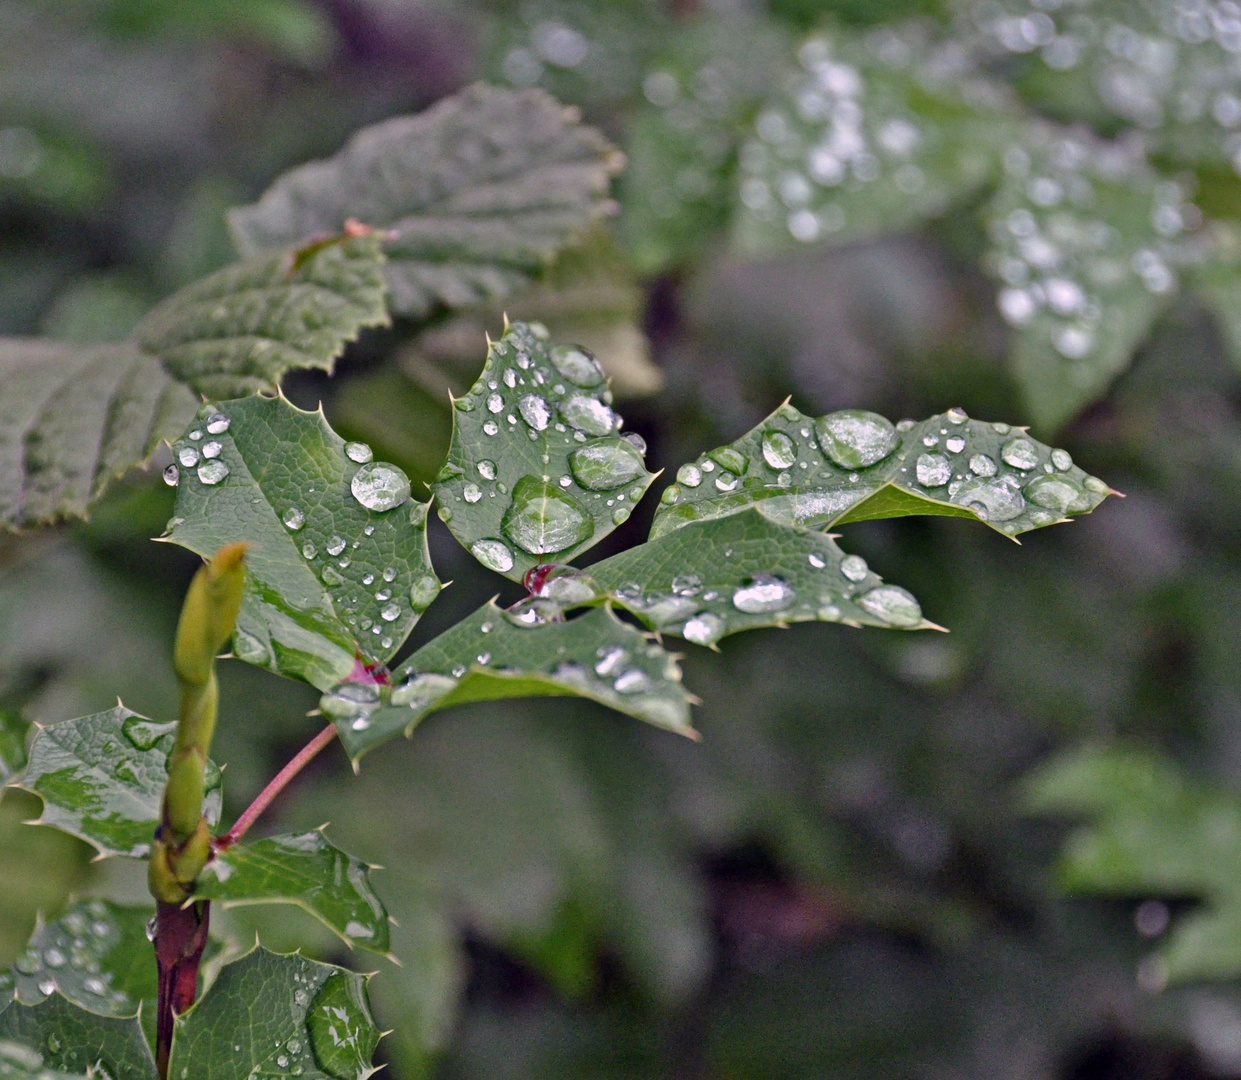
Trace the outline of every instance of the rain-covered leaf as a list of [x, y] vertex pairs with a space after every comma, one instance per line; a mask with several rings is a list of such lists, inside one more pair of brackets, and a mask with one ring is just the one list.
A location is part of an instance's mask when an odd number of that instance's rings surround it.
[[650, 627], [705, 646], [740, 630], [814, 620], [909, 629], [929, 628], [916, 599], [903, 588], [883, 583], [859, 555], [846, 555], [829, 535], [772, 521], [757, 507], [728, 516], [690, 524], [591, 566], [587, 572], [603, 589]]
[[247, 955], [223, 967], [213, 985], [191, 1009], [177, 1019], [168, 1076], [185, 1076], [210, 1080], [245, 1080], [252, 1076], [292, 1076], [307, 1080], [363, 1080], [374, 1072], [371, 1059], [380, 1036], [371, 1015], [364, 977], [336, 966], [313, 961], [298, 955], [280, 955], [257, 947]]
[[433, 488], [440, 517], [458, 539], [487, 567], [517, 581], [547, 554], [565, 562], [589, 548], [626, 520], [653, 478], [644, 465], [645, 443], [620, 435], [621, 420], [611, 408], [612, 395], [595, 357], [574, 345], [552, 345], [542, 324], [515, 323], [489, 348], [486, 363], [471, 391], [454, 403], [454, 428], [449, 456]]
[[155, 357], [144, 354], [131, 344], [81, 345], [11, 338], [0, 340], [0, 501], [0, 522], [10, 526], [25, 526], [62, 517], [82, 515], [113, 479], [146, 460], [162, 440], [174, 437], [193, 414], [196, 399], [189, 389], [170, 378]]
[[409, 732], [429, 712], [460, 704], [497, 699], [556, 696], [582, 696], [663, 728], [690, 734], [689, 696], [680, 683], [680, 670], [675, 657], [603, 606], [570, 621], [549, 621], [547, 616], [560, 614], [536, 600], [506, 612], [490, 602], [421, 648], [392, 673], [392, 689], [348, 682], [323, 696], [320, 708], [335, 721], [343, 744], [354, 759], [395, 735]]
[[137, 1014], [140, 1002], [153, 1000], [157, 994], [155, 952], [146, 935], [146, 926], [153, 913], [151, 908], [126, 907], [98, 899], [74, 903], [60, 918], [37, 927], [25, 950], [15, 961], [11, 970], [17, 999], [25, 1005], [35, 1005], [57, 991], [74, 1005], [102, 1015], [129, 1018]]
[[427, 503], [412, 502], [409, 480], [398, 466], [374, 461], [368, 445], [343, 442], [319, 412], [302, 412], [283, 398], [254, 397], [203, 408], [197, 422], [173, 447], [180, 472], [175, 512], [168, 538], [206, 557], [228, 542], [244, 541], [252, 545], [246, 560], [246, 586], [233, 643], [234, 654], [245, 661], [325, 689], [350, 675], [357, 659], [385, 662], [391, 658], [441, 588], [430, 563], [426, 540]]
[[[291, 238], [287, 250], [255, 256], [224, 268], [180, 290], [149, 313], [135, 329], [133, 339], [141, 349], [159, 358], [168, 373], [210, 399], [237, 397], [276, 386], [286, 370], [311, 367], [331, 371], [335, 359], [362, 329], [388, 323], [384, 297], [383, 258], [378, 237], [355, 230], [294, 247], [301, 237]], [[332, 231], [338, 233], [344, 222], [338, 222]]]
[[45, 1067], [43, 1056], [29, 1042], [0, 1039], [0, 1080], [84, 1080], [84, 1074], [76, 1072], [71, 1074], [60, 1070], [53, 1070]]
[[45, 1067], [75, 1073], [89, 1073], [94, 1076], [124, 1077], [128, 1080], [156, 1080], [155, 1064], [138, 1016], [123, 1018], [103, 1015], [87, 1010], [55, 993], [36, 1004], [28, 1005], [16, 1000], [0, 1014], [0, 1040], [8, 1039], [39, 1048]]
[[422, 114], [389, 120], [358, 132], [335, 158], [303, 165], [279, 178], [256, 204], [231, 211], [230, 220], [239, 248], [249, 253], [293, 245], [341, 229], [350, 217], [385, 230], [386, 276], [393, 312], [422, 318], [437, 306], [461, 307], [500, 298], [537, 276], [558, 250], [609, 210], [607, 192], [611, 175], [619, 168], [620, 156], [594, 129], [579, 125], [575, 116], [539, 90], [509, 91], [478, 84], [443, 100]]
[[24, 767], [26, 760], [26, 740], [30, 725], [17, 710], [0, 707], [0, 785]]
[[1068, 815], [1085, 820], [1068, 838], [1058, 873], [1063, 887], [1075, 893], [1097, 892], [1134, 897], [1202, 898], [1204, 905], [1177, 920], [1169, 937], [1156, 953], [1170, 979], [1234, 978], [1241, 973], [1241, 800], [1236, 795], [1189, 779], [1167, 758], [1136, 748], [1087, 748], [1067, 752], [1042, 765], [1025, 782], [1025, 805], [1034, 812]]
[[997, 304], [1000, 314], [1014, 329], [1012, 365], [1033, 419], [1044, 430], [1055, 431], [1090, 402], [1103, 395], [1121, 371], [1178, 284], [1177, 266], [1196, 255], [1185, 239], [1186, 229], [1200, 218], [1179, 184], [1161, 179], [1144, 163], [1139, 143], [1106, 143], [1080, 132], [1034, 127], [1005, 151], [1005, 175], [985, 215], [993, 246], [987, 264], [1000, 283]]
[[[41, 796], [44, 806], [39, 823], [55, 827], [89, 842], [103, 855], [118, 855], [138, 858], [146, 856], [159, 821], [161, 801], [167, 780], [167, 763], [177, 724], [151, 721], [120, 705], [113, 709], [39, 729], [30, 746], [29, 761], [23, 773], [10, 783]], [[222, 798], [220, 772], [214, 764], [209, 764], [203, 812], [213, 826], [219, 819]]]
[[301, 907], [341, 936], [348, 943], [386, 954], [389, 948], [389, 923], [386, 910], [370, 884], [367, 864], [332, 845], [319, 830], [296, 835], [281, 835], [231, 847], [215, 854], [196, 880], [195, 896], [222, 901], [226, 907], [248, 904], [291, 904]]
[[755, 428], [730, 445], [713, 450], [678, 469], [677, 482], [665, 490], [650, 533], [654, 540], [691, 522], [722, 517], [756, 505], [777, 523], [817, 528], [863, 520], [914, 515], [956, 516], [979, 519], [1010, 537], [1096, 508], [1110, 492], [1106, 484], [1077, 468], [1066, 451], [1051, 448], [1026, 435], [1024, 429], [972, 420], [957, 408], [919, 423], [904, 420], [895, 426], [877, 414], [860, 410], [845, 410], [810, 419], [786, 402]]
[[776, 97], [759, 112], [751, 136], [741, 148], [739, 194], [733, 241], [745, 255], [762, 255], [821, 240], [843, 243], [909, 227], [960, 203], [997, 172], [1000, 143], [1012, 122], [983, 87], [912, 34], [907, 41], [894, 32], [883, 36], [815, 35], [803, 43]]

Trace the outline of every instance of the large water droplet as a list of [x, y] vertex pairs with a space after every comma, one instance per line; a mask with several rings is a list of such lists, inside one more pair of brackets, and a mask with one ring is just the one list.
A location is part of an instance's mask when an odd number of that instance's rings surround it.
[[468, 483], [463, 487], [462, 496], [467, 503], [472, 504], [479, 502], [482, 497], [482, 492], [478, 485], [472, 483]]
[[1000, 478], [977, 478], [964, 482], [956, 491], [953, 501], [973, 511], [981, 518], [988, 521], [1008, 521], [1020, 515], [1025, 509], [1025, 502], [1019, 486], [1013, 478], [1008, 476]]
[[223, 448], [222, 443], [214, 440], [205, 444], [202, 449], [203, 457], [207, 459], [211, 459], [219, 457]]
[[420, 612], [426, 609], [438, 594], [440, 587], [435, 578], [429, 575], [423, 575], [412, 584], [409, 591], [409, 598], [411, 605], [416, 612]]
[[819, 418], [816, 422], [816, 431], [821, 449], [835, 464], [850, 470], [871, 466], [890, 456], [899, 443], [899, 436], [893, 424], [881, 415], [864, 410], [841, 410]]
[[401, 607], [395, 602], [390, 602], [383, 607], [380, 612], [381, 617], [384, 621], [391, 622], [399, 618], [401, 613]]
[[976, 474], [980, 476], [987, 477], [994, 476], [998, 470], [998, 468], [994, 460], [985, 454], [974, 454], [969, 461], [969, 467]]
[[948, 483], [951, 476], [951, 465], [947, 458], [940, 454], [923, 454], [918, 457], [916, 464], [916, 477], [919, 483], [926, 487], [938, 487]]
[[346, 546], [346, 541], [338, 535], [335, 535], [328, 541], [327, 548], [328, 553], [332, 556], [339, 556]]
[[502, 396], [497, 393], [492, 393], [487, 398], [485, 403], [488, 411], [494, 414], [500, 413], [504, 407], [504, 402]]
[[788, 583], [776, 576], [767, 574], [759, 574], [753, 576], [741, 587], [735, 591], [732, 600], [735, 607], [745, 613], [756, 614], [780, 611], [790, 606], [795, 598], [795, 592]]
[[347, 442], [344, 449], [347, 457], [356, 463], [365, 464], [373, 460], [373, 452], [369, 445], [359, 442]]
[[779, 431], [766, 431], [762, 437], [762, 453], [765, 461], [772, 469], [781, 470], [790, 468], [795, 464], [798, 454], [796, 445], [792, 439], [784, 433]]
[[230, 471], [227, 465], [218, 459], [206, 462], [198, 468], [197, 473], [200, 482], [205, 485], [212, 486], [218, 484], [228, 476]]
[[483, 539], [475, 542], [470, 549], [473, 555], [484, 565], [497, 572], [505, 573], [512, 569], [514, 562], [513, 555], [510, 549], [501, 541], [492, 539]]
[[847, 579], [855, 583], [864, 580], [870, 570], [865, 559], [856, 555], [848, 555], [843, 558], [840, 565], [840, 571]]
[[304, 558], [308, 560], [313, 560], [317, 555], [317, 546], [310, 540], [306, 540], [302, 545], [301, 550]]
[[200, 454], [196, 447], [186, 445], [177, 449], [177, 458], [183, 468], [191, 468], [197, 465], [200, 459]]
[[391, 510], [407, 501], [411, 493], [410, 483], [405, 473], [397, 466], [385, 463], [367, 463], [357, 470], [351, 482], [351, 492], [360, 504], [370, 510], [381, 512]]
[[206, 429], [209, 434], [216, 435], [220, 435], [227, 431], [232, 421], [225, 415], [220, 413], [216, 413], [209, 418], [206, 424]]
[[545, 399], [539, 395], [529, 394], [522, 397], [518, 403], [518, 408], [522, 417], [529, 426], [536, 431], [543, 431], [547, 429], [551, 418], [551, 411]]
[[922, 612], [916, 599], [904, 589], [897, 586], [883, 585], [869, 591], [857, 599], [857, 603], [870, 614], [888, 624], [900, 627], [917, 627], [922, 621]]
[[602, 368], [592, 354], [581, 346], [569, 345], [557, 345], [550, 350], [549, 355], [558, 372], [567, 380], [581, 387], [593, 387], [603, 382], [605, 376]]
[[744, 474], [748, 468], [748, 461], [745, 455], [730, 446], [724, 446], [711, 451], [708, 456], [725, 469], [739, 476]]
[[641, 455], [633, 445], [624, 439], [617, 438], [603, 440], [580, 447], [569, 456], [569, 464], [574, 476], [583, 487], [593, 490], [608, 490], [619, 487], [644, 475], [645, 467]]
[[1051, 462], [1057, 470], [1064, 472], [1072, 468], [1073, 462], [1071, 455], [1066, 451], [1060, 448], [1052, 449], [1051, 456]]
[[294, 507], [290, 507], [283, 515], [282, 520], [285, 526], [292, 531], [300, 530], [303, 526], [305, 521], [305, 517], [304, 513], [300, 508]]
[[566, 421], [576, 429], [589, 435], [602, 436], [612, 433], [615, 425], [615, 416], [611, 409], [595, 398], [584, 394], [574, 393], [559, 404], [560, 411]]
[[394, 688], [391, 697], [391, 704], [401, 706], [406, 706], [416, 710], [423, 709], [443, 697], [457, 686], [457, 680], [449, 676], [433, 673], [411, 674]]
[[687, 640], [700, 645], [708, 645], [719, 639], [723, 634], [726, 628], [725, 621], [716, 614], [709, 612], [702, 612], [687, 621], [681, 634]]
[[335, 687], [321, 697], [319, 707], [324, 714], [335, 720], [351, 721], [355, 726], [358, 719], [364, 719], [377, 709], [381, 703], [380, 687], [369, 683], [344, 683]]
[[176, 487], [179, 482], [179, 470], [176, 464], [170, 464], [163, 470], [163, 481], [169, 486]]
[[1016, 469], [1027, 470], [1033, 468], [1038, 462], [1039, 456], [1037, 448], [1031, 440], [1018, 436], [1007, 441], [1002, 448], [1001, 456], [1005, 463]]
[[700, 485], [702, 478], [702, 472], [699, 467], [693, 464], [685, 464], [678, 469], [677, 476], [677, 480], [680, 484], [690, 488], [695, 488]]
[[1054, 510], [1061, 514], [1084, 511], [1090, 508], [1089, 500], [1081, 488], [1067, 477], [1051, 475], [1039, 477], [1031, 481], [1025, 488], [1025, 497], [1031, 502], [1039, 506]]
[[478, 461], [476, 468], [481, 477], [487, 480], [495, 480], [497, 475], [497, 468], [495, 462], [485, 459]]
[[574, 499], [555, 485], [532, 476], [525, 476], [515, 485], [511, 503], [502, 520], [502, 528], [506, 536], [524, 550], [532, 554], [554, 553], [571, 547], [589, 538], [594, 530], [593, 520]]

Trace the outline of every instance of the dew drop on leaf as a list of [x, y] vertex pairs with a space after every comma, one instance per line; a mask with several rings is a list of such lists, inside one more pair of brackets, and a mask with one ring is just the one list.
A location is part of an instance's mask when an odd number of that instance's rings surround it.
[[922, 621], [922, 613], [918, 602], [909, 592], [897, 586], [883, 585], [869, 591], [857, 599], [857, 603], [871, 615], [891, 625], [901, 627], [917, 627]]
[[302, 545], [301, 551], [304, 558], [308, 560], [312, 560], [316, 558], [317, 554], [317, 549], [313, 541], [307, 540]]
[[569, 462], [573, 475], [582, 486], [591, 490], [610, 490], [621, 486], [644, 475], [645, 467], [641, 455], [635, 447], [625, 439], [618, 438], [599, 441], [580, 447], [570, 455]]
[[1009, 477], [997, 478], [975, 478], [962, 484], [953, 497], [953, 501], [971, 510], [982, 520], [993, 521], [1009, 521], [1023, 513], [1025, 509], [1025, 501], [1018, 484]]
[[986, 455], [982, 454], [975, 454], [970, 458], [969, 465], [970, 469], [976, 474], [980, 476], [987, 477], [994, 476], [997, 471], [997, 466], [993, 459]]
[[1025, 488], [1025, 497], [1034, 504], [1064, 514], [1088, 509], [1090, 504], [1083, 491], [1067, 477], [1053, 476], [1041, 476], [1031, 481]]
[[340, 555], [345, 548], [346, 542], [339, 535], [333, 535], [327, 544], [327, 550], [330, 555], [334, 557]]
[[518, 409], [524, 421], [535, 431], [543, 431], [547, 429], [551, 418], [551, 411], [545, 399], [539, 395], [529, 394], [522, 397], [518, 403]]
[[411, 492], [410, 483], [405, 473], [395, 465], [384, 463], [367, 463], [357, 470], [351, 482], [351, 492], [360, 504], [370, 510], [382, 512], [390, 510], [402, 504], [409, 499]]
[[899, 439], [896, 429], [884, 416], [864, 410], [841, 410], [819, 418], [816, 422], [816, 432], [820, 446], [827, 457], [840, 467], [851, 470], [871, 466], [888, 457], [897, 447]]
[[345, 453], [348, 458], [356, 463], [365, 464], [373, 460], [373, 452], [370, 446], [364, 443], [358, 442], [349, 442], [345, 444]]
[[850, 555], [841, 560], [840, 572], [849, 580], [853, 582], [861, 582], [867, 575], [869, 569], [865, 559], [856, 555]]
[[795, 592], [789, 584], [780, 578], [770, 574], [758, 574], [749, 579], [746, 584], [736, 590], [732, 598], [733, 605], [739, 610], [748, 614], [759, 614], [784, 610], [792, 604], [795, 598]]
[[1030, 469], [1037, 465], [1039, 455], [1036, 447], [1030, 440], [1022, 437], [1016, 437], [1007, 441], [1002, 448], [1001, 455], [1004, 462], [1014, 468], [1024, 470]]
[[425, 708], [454, 689], [458, 680], [445, 675], [433, 673], [413, 674], [396, 686], [391, 695], [391, 704], [416, 709]]
[[580, 393], [573, 393], [559, 404], [560, 411], [566, 421], [574, 428], [589, 435], [602, 436], [610, 434], [615, 426], [615, 417], [613, 411], [596, 398]]
[[951, 466], [947, 458], [940, 454], [923, 454], [918, 457], [916, 464], [916, 476], [919, 483], [927, 487], [940, 487], [947, 483], [951, 476]]
[[220, 413], [216, 413], [209, 418], [206, 424], [206, 429], [209, 434], [214, 435], [220, 435], [227, 431], [231, 423], [230, 418]]
[[197, 473], [200, 482], [205, 485], [212, 486], [218, 484], [229, 475], [230, 469], [219, 459], [206, 462], [198, 468]]
[[202, 449], [203, 458], [211, 459], [219, 457], [223, 448], [222, 444], [218, 441], [213, 440], [205, 444]]
[[725, 620], [711, 612], [702, 612], [687, 621], [682, 633], [685, 638], [693, 643], [701, 645], [708, 645], [719, 639], [722, 635], [726, 627]]
[[613, 683], [614, 689], [620, 694], [631, 694], [643, 692], [649, 690], [652, 685], [652, 680], [642, 669], [632, 668], [621, 673]]
[[510, 549], [501, 541], [492, 539], [483, 539], [475, 542], [471, 547], [471, 553], [485, 566], [497, 572], [505, 573], [512, 569], [514, 562], [513, 555]]
[[502, 528], [505, 535], [522, 549], [532, 554], [555, 553], [569, 548], [588, 539], [594, 532], [593, 520], [572, 497], [549, 482], [527, 475], [514, 486], [512, 501], [502, 520]]
[[762, 453], [765, 461], [772, 469], [781, 470], [791, 468], [797, 460], [797, 446], [790, 437], [781, 431], [766, 431], [762, 437]]
[[480, 476], [487, 480], [495, 480], [497, 475], [497, 468], [494, 462], [483, 458], [477, 465], [477, 470]]
[[296, 507], [290, 507], [283, 515], [282, 520], [285, 526], [292, 531], [300, 530], [303, 526], [305, 521], [305, 516], [303, 511]]
[[200, 459], [200, 455], [198, 449], [192, 446], [183, 446], [177, 449], [177, 457], [182, 467], [191, 468], [197, 465]]
[[478, 485], [471, 483], [467, 483], [462, 490], [462, 496], [467, 503], [472, 504], [479, 502], [482, 497], [482, 492]]
[[702, 473], [698, 466], [691, 464], [685, 464], [678, 469], [677, 478], [678, 483], [690, 488], [695, 488], [700, 485], [702, 478]]
[[604, 372], [594, 356], [587, 350], [579, 346], [571, 345], [557, 345], [550, 350], [550, 359], [557, 370], [564, 378], [578, 386], [590, 388], [604, 382]]
[[168, 486], [175, 487], [179, 484], [179, 470], [176, 464], [169, 464], [163, 471], [163, 480]]
[[488, 411], [494, 414], [500, 413], [504, 407], [504, 402], [502, 396], [497, 393], [492, 393], [487, 398], [485, 403]]
[[1073, 461], [1071, 455], [1063, 449], [1058, 448], [1051, 451], [1051, 461], [1055, 468], [1060, 471], [1067, 471], [1072, 468]]
[[385, 621], [390, 622], [394, 621], [400, 617], [401, 611], [399, 604], [394, 602], [390, 602], [383, 607], [380, 612], [381, 618]]

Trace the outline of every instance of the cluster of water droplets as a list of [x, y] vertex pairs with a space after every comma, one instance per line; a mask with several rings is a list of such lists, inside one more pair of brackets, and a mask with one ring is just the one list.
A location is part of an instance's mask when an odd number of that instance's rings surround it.
[[183, 439], [177, 441], [173, 446], [174, 463], [168, 466], [163, 473], [164, 482], [170, 486], [178, 486], [183, 475], [193, 475], [203, 486], [212, 487], [218, 485], [229, 476], [231, 471], [224, 454], [225, 442], [222, 438], [231, 426], [230, 418], [209, 404], [200, 409], [196, 423]]

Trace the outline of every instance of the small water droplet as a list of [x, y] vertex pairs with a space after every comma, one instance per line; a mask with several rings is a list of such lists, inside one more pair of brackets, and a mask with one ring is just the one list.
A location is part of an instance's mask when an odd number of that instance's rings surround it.
[[625, 523], [630, 516], [630, 510], [626, 507], [619, 507], [612, 512], [611, 518], [614, 524], [618, 526]]
[[951, 453], [956, 454], [961, 452], [965, 447], [966, 443], [964, 439], [956, 436], [946, 439], [945, 448]]
[[505, 573], [512, 569], [514, 562], [512, 551], [500, 540], [484, 539], [475, 542], [471, 547], [472, 554], [484, 565], [497, 572]]
[[497, 423], [489, 419], [483, 426], [484, 433], [490, 436], [493, 436], [497, 434], [499, 429]]
[[811, 553], [808, 557], [808, 561], [811, 566], [817, 569], [823, 569], [826, 565], [826, 560], [816, 553]]
[[188, 438], [194, 441], [202, 440], [203, 434], [201, 430], [193, 430], [188, 434]]
[[207, 459], [213, 459], [219, 457], [223, 449], [222, 443], [213, 440], [205, 444], [202, 449], [203, 457]]
[[1097, 494], [1105, 494], [1111, 490], [1106, 483], [1099, 478], [1092, 476], [1087, 476], [1083, 482], [1085, 488]]
[[206, 429], [209, 434], [214, 435], [220, 435], [227, 431], [231, 423], [230, 418], [221, 413], [216, 413], [209, 418], [206, 424]]
[[156, 936], [157, 924], [157, 920], [155, 916], [152, 916], [146, 924], [145, 931], [147, 939], [153, 942]]
[[840, 467], [851, 470], [872, 466], [891, 455], [900, 441], [895, 427], [884, 416], [864, 410], [841, 410], [819, 418], [815, 426], [819, 444], [825, 455]]
[[790, 606], [795, 598], [795, 592], [788, 583], [776, 576], [767, 574], [758, 574], [748, 579], [747, 583], [735, 591], [731, 601], [738, 610], [750, 614], [756, 614], [780, 611]]
[[474, 504], [481, 500], [482, 496], [482, 492], [478, 485], [472, 483], [468, 483], [463, 487], [462, 496], [467, 503]]
[[672, 592], [677, 596], [686, 597], [696, 596], [702, 589], [702, 579], [698, 574], [690, 573], [677, 574], [672, 580], [671, 585]]
[[217, 459], [206, 462], [197, 469], [198, 478], [202, 484], [210, 486], [218, 484], [229, 475], [230, 469], [221, 461]]
[[957, 407], [953, 407], [948, 410], [945, 415], [949, 422], [955, 425], [963, 424], [969, 418], [964, 410]]
[[415, 612], [420, 612], [426, 609], [439, 593], [439, 585], [435, 578], [429, 575], [423, 575], [412, 584], [409, 591], [409, 600]]
[[578, 483], [589, 490], [610, 490], [624, 485], [644, 475], [645, 468], [642, 456], [630, 442], [622, 438], [604, 439], [576, 449], [569, 457], [570, 468]]
[[951, 476], [951, 464], [942, 454], [923, 454], [918, 457], [916, 464], [916, 476], [919, 483], [926, 487], [937, 487], [942, 486], [948, 482]]
[[715, 479], [715, 487], [719, 490], [725, 492], [729, 492], [735, 489], [739, 482], [738, 477], [727, 471], [723, 471]]
[[987, 477], [994, 476], [997, 471], [997, 466], [993, 459], [983, 454], [974, 454], [969, 461], [969, 467], [976, 474], [983, 477]]
[[348, 458], [358, 464], [365, 464], [373, 461], [373, 452], [370, 446], [364, 443], [358, 442], [346, 442], [344, 449], [345, 453]]
[[503, 373], [502, 379], [507, 387], [514, 388], [517, 383], [517, 377], [515, 372], [510, 368], [506, 368]]
[[43, 958], [44, 962], [49, 968], [58, 969], [62, 967], [67, 963], [67, 959], [65, 955], [59, 948], [51, 947], [44, 952]]
[[996, 422], [992, 424], [993, 431], [1001, 435], [1007, 435], [1011, 430], [1011, 426], [1003, 422]]
[[702, 472], [699, 467], [693, 464], [685, 464], [678, 469], [677, 478], [678, 483], [690, 488], [695, 488], [700, 485], [702, 478]]
[[1051, 462], [1057, 470], [1063, 472], [1072, 469], [1073, 461], [1071, 455], [1066, 451], [1060, 448], [1052, 449], [1051, 456]]
[[163, 480], [168, 486], [175, 487], [179, 484], [179, 470], [176, 464], [169, 464], [163, 471]]
[[453, 517], [453, 513], [450, 507], [444, 506], [439, 506], [437, 509], [437, 515], [441, 521], [447, 523], [451, 521]]
[[786, 433], [779, 431], [768, 431], [763, 434], [761, 443], [764, 460], [773, 470], [783, 470], [791, 468], [796, 462], [798, 453], [796, 444]]
[[199, 464], [200, 456], [198, 449], [192, 446], [181, 446], [177, 451], [177, 457], [182, 467], [191, 468]]
[[522, 396], [518, 403], [518, 409], [524, 421], [535, 431], [543, 431], [547, 429], [551, 419], [551, 411], [545, 399], [541, 396], [533, 394]]
[[486, 459], [482, 459], [477, 464], [477, 470], [480, 476], [487, 480], [495, 480], [497, 475], [497, 468], [494, 462]]
[[282, 520], [285, 526], [292, 531], [300, 530], [303, 526], [305, 521], [305, 516], [303, 511], [296, 507], [290, 507], [283, 515]]
[[565, 379], [581, 387], [593, 387], [603, 382], [605, 377], [603, 370], [592, 354], [581, 346], [569, 345], [557, 345], [548, 352], [551, 362]]
[[306, 540], [302, 545], [301, 551], [304, 558], [308, 560], [312, 560], [316, 558], [317, 554], [317, 546], [310, 540]]
[[384, 463], [366, 463], [358, 469], [351, 482], [351, 492], [360, 504], [370, 510], [381, 512], [390, 510], [402, 504], [409, 499], [411, 492], [409, 480], [405, 473], [395, 465]]
[[345, 548], [346, 542], [339, 535], [335, 535], [328, 541], [327, 550], [330, 555], [334, 557], [340, 555]]
[[487, 410], [493, 414], [499, 414], [504, 409], [504, 401], [501, 395], [497, 393], [492, 393], [487, 398], [485, 403]]
[[609, 677], [616, 673], [629, 659], [629, 654], [626, 649], [618, 645], [600, 647], [596, 653], [598, 660], [594, 666], [597, 674], [602, 677]]
[[394, 621], [400, 617], [401, 611], [399, 604], [392, 602], [385, 605], [380, 612], [381, 618], [385, 621], [390, 622]]
[[344, 583], [343, 577], [331, 566], [326, 566], [323, 570], [320, 576], [324, 584], [330, 587], [336, 587]]
[[686, 622], [682, 634], [685, 639], [700, 645], [708, 645], [719, 639], [723, 634], [726, 628], [725, 621], [716, 614], [709, 612], [701, 612]]
[[1037, 465], [1039, 458], [1037, 447], [1028, 439], [1021, 437], [1016, 437], [1007, 441], [1002, 448], [1001, 455], [1004, 462], [1014, 468], [1024, 470], [1030, 469]]
[[841, 560], [840, 572], [849, 580], [856, 583], [864, 580], [870, 570], [865, 559], [856, 555], [850, 555]]
[[524, 550], [532, 554], [553, 553], [567, 549], [589, 538], [594, 532], [594, 521], [571, 496], [550, 483], [531, 476], [525, 476], [515, 485], [511, 503], [502, 520], [501, 526], [505, 535]]
[[933, 433], [929, 433], [923, 436], [922, 441], [923, 445], [929, 448], [938, 445], [939, 441], [939, 436]]
[[619, 694], [631, 694], [644, 692], [650, 689], [652, 685], [652, 679], [641, 669], [633, 668], [623, 672], [614, 680], [613, 687]]
[[1025, 497], [1031, 502], [1039, 506], [1057, 511], [1060, 515], [1089, 509], [1090, 503], [1084, 492], [1067, 477], [1053, 475], [1037, 477], [1025, 487]]
[[406, 706], [416, 710], [425, 708], [455, 688], [457, 684], [456, 679], [445, 675], [433, 673], [412, 674], [394, 688], [391, 698], [392, 705]]
[[883, 585], [871, 590], [857, 598], [857, 603], [871, 615], [890, 625], [901, 627], [917, 627], [922, 621], [922, 612], [916, 599], [904, 589], [897, 586]]

